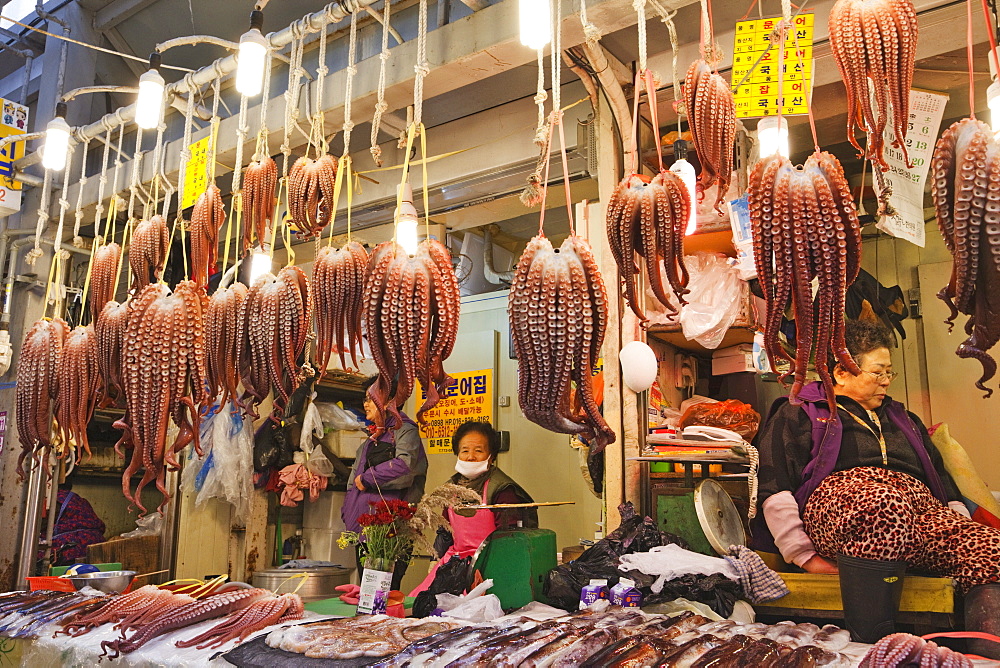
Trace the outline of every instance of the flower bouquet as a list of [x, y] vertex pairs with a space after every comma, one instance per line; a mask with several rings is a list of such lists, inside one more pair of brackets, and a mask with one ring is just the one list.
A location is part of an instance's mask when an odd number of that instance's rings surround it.
[[384, 614], [396, 561], [408, 561], [411, 555], [414, 535], [409, 523], [415, 513], [415, 507], [404, 501], [392, 499], [384, 499], [370, 504], [372, 512], [361, 515], [357, 520], [361, 528], [360, 533], [350, 531], [342, 532], [337, 544], [343, 549], [350, 545], [358, 545], [364, 559], [361, 589], [357, 612], [365, 614]]

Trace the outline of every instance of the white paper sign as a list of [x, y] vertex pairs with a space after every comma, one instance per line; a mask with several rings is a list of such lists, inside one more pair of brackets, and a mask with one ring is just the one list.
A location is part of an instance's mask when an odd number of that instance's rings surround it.
[[[884, 175], [885, 184], [893, 190], [889, 201], [896, 210], [894, 216], [882, 216], [877, 224], [878, 228], [893, 236], [907, 240], [921, 247], [925, 246], [924, 211], [923, 207], [925, 183], [948, 95], [910, 89], [908, 128], [905, 139], [907, 154], [912, 167], [908, 167], [902, 151], [892, 146], [895, 137], [891, 125], [887, 125], [884, 134], [884, 157], [890, 168]], [[880, 190], [877, 178], [875, 179], [876, 189]]]

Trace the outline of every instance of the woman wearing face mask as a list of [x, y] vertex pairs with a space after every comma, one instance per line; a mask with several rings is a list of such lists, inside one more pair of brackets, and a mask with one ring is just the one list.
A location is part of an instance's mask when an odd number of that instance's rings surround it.
[[[452, 437], [452, 448], [458, 458], [455, 464], [456, 473], [446, 482], [470, 488], [481, 496], [483, 504], [533, 503], [531, 496], [495, 464], [500, 450], [500, 435], [487, 422], [467, 421], [458, 427]], [[471, 517], [465, 517], [448, 508], [446, 514], [452, 528], [452, 533], [440, 532], [434, 546], [441, 556], [439, 562], [424, 581], [409, 595], [414, 596], [431, 585], [439, 567], [456, 555], [463, 557], [472, 556], [487, 537], [495, 530], [519, 527], [538, 528], [537, 508], [520, 508], [515, 509], [480, 509]]]

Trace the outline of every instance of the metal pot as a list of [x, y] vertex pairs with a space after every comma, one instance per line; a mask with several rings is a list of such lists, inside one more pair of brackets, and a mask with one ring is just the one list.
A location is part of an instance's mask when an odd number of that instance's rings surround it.
[[280, 586], [281, 593], [294, 591], [299, 585], [299, 579], [288, 581], [288, 577], [305, 573], [309, 575], [298, 589], [298, 593], [305, 602], [322, 600], [339, 596], [340, 592], [336, 591], [337, 586], [350, 583], [353, 570], [336, 566], [303, 568], [273, 568], [254, 573], [252, 580], [254, 586], [274, 591]]

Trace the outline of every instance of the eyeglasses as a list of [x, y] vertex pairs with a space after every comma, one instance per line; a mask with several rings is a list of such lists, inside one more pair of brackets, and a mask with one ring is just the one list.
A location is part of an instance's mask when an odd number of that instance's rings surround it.
[[863, 372], [873, 377], [879, 383], [887, 381], [892, 382], [899, 374], [896, 372], [891, 370], [880, 372], [865, 371]]

